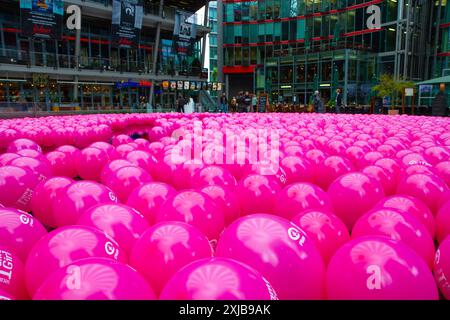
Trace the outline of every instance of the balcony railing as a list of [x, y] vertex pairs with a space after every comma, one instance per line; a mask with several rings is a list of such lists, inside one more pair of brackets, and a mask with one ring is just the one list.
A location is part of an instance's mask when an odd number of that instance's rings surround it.
[[[77, 69], [76, 56], [60, 54], [28, 51], [24, 50], [0, 49], [0, 64], [7, 64], [20, 65], [30, 67], [45, 67], [57, 69], [63, 68], [70, 69]], [[143, 59], [109, 58], [80, 56], [78, 60], [78, 70], [94, 70], [102, 72], [108, 71], [124, 73], [151, 74], [153, 73], [151, 61]], [[157, 66], [156, 74], [172, 76], [181, 75], [193, 77], [200, 77], [202, 69], [189, 64], [181, 65], [175, 65], [162, 61]]]

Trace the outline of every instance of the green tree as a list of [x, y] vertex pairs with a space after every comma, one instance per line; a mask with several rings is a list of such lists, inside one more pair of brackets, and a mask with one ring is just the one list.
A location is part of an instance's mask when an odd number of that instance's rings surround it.
[[379, 97], [391, 97], [391, 109], [395, 108], [401, 100], [402, 95], [404, 92], [405, 88], [414, 88], [415, 86], [414, 82], [402, 80], [395, 80], [389, 73], [381, 75], [377, 85], [372, 87], [372, 92], [376, 93]]

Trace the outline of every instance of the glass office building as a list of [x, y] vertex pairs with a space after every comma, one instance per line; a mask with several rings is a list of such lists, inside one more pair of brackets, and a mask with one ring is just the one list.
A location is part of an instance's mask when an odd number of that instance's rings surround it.
[[195, 12], [207, 2], [200, 0], [186, 0], [181, 2], [174, 0], [144, 0], [144, 13], [139, 46], [134, 48], [115, 47], [111, 42], [111, 34], [112, 0], [72, 0], [64, 1], [65, 7], [74, 4], [81, 7], [82, 15], [82, 25], [79, 43], [79, 54], [76, 58], [77, 38], [76, 30], [69, 30], [66, 26], [67, 14], [63, 19], [61, 40], [25, 37], [21, 29], [19, 1], [0, 0], [0, 92], [0, 107], [10, 106], [14, 103], [38, 103], [47, 109], [105, 110], [127, 108], [138, 110], [148, 103], [163, 108], [174, 108], [177, 95], [181, 92], [191, 95], [202, 89], [202, 82], [207, 80], [201, 65], [201, 52], [200, 39], [208, 33], [210, 29], [204, 22], [194, 14], [190, 15], [189, 22], [196, 25], [196, 36], [194, 50], [188, 55], [175, 54], [173, 45], [176, 10]]
[[[439, 1], [425, 0], [261, 0], [257, 1], [239, 0], [223, 0], [223, 68], [228, 95], [233, 96], [243, 90], [268, 93], [272, 102], [282, 101], [303, 104], [307, 103], [315, 90], [319, 90], [325, 101], [332, 99], [336, 89], [341, 88], [345, 104], [369, 104], [371, 97], [370, 91], [380, 74], [388, 73], [402, 79], [419, 80], [428, 79], [432, 72], [433, 58], [432, 50], [434, 38], [433, 14], [437, 9]], [[381, 16], [380, 28], [369, 28], [366, 21], [371, 17], [373, 6], [380, 8]]]

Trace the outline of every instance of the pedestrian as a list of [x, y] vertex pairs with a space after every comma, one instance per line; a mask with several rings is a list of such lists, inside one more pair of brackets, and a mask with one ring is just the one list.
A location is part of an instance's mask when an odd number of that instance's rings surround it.
[[181, 94], [178, 98], [177, 103], [177, 111], [180, 113], [184, 113], [184, 106], [186, 103], [186, 101], [182, 95]]
[[221, 112], [228, 113], [228, 100], [225, 93], [223, 93], [220, 99], [221, 111]]
[[342, 106], [342, 94], [340, 89], [337, 89], [336, 94], [337, 92], [336, 97], [335, 103], [336, 107], [336, 113], [340, 113], [340, 110]]
[[236, 97], [233, 96], [233, 97], [230, 102], [231, 113], [232, 112], [236, 112], [237, 110], [237, 101]]
[[252, 100], [250, 96], [248, 91], [247, 91], [243, 99], [243, 112], [250, 112], [250, 108], [252, 101]]
[[324, 103], [323, 102], [320, 95], [319, 91], [316, 90], [314, 93], [313, 101], [314, 111], [318, 113], [325, 113]]
[[253, 94], [252, 97], [251, 112], [255, 112], [257, 109], [257, 98], [256, 94]]

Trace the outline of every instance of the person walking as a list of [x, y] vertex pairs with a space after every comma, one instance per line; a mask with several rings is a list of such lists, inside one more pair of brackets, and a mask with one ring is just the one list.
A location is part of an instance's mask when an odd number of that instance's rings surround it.
[[228, 113], [228, 100], [225, 93], [224, 92], [220, 98], [220, 100], [221, 112]]
[[324, 104], [321, 98], [319, 91], [316, 90], [314, 94], [313, 101], [314, 111], [318, 113], [325, 113], [325, 111]]
[[252, 112], [256, 112], [257, 108], [257, 98], [256, 94], [253, 94], [252, 96], [251, 111]]
[[180, 113], [184, 113], [184, 106], [186, 103], [186, 102], [183, 96], [181, 94], [178, 98], [177, 103], [177, 111]]
[[336, 105], [335, 103], [336, 107], [336, 113], [340, 113], [340, 112], [342, 105], [342, 94], [340, 89], [337, 89], [336, 94], [337, 92], [336, 97], [336, 101], [335, 99]]
[[230, 102], [231, 113], [232, 111], [233, 113], [237, 111], [237, 101], [236, 97], [233, 97]]
[[244, 100], [243, 107], [243, 112], [250, 112], [250, 108], [252, 101], [251, 97], [250, 96], [248, 90], [245, 94], [244, 98], [242, 99]]

